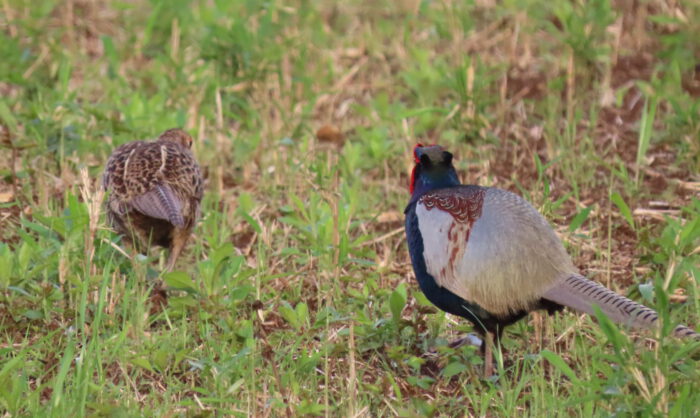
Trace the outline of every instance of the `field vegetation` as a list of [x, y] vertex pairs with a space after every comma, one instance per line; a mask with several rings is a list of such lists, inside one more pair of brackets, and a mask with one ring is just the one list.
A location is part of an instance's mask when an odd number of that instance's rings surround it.
[[[692, 0], [505, 0], [414, 0], [361, 2], [170, 0], [2, 0], [0, 8], [0, 416], [223, 416], [610, 416], [692, 416], [700, 414], [698, 344], [668, 337], [673, 324], [700, 325], [700, 2]], [[551, 318], [535, 315], [507, 329], [497, 377], [481, 379], [481, 357], [474, 347], [449, 348], [448, 342], [472, 330], [467, 322], [438, 312], [423, 296], [414, 281], [402, 227], [413, 148], [417, 142], [442, 144], [453, 152], [463, 182], [504, 188], [525, 196], [552, 222], [583, 274], [660, 311], [665, 327], [657, 334], [621, 330], [606, 321], [566, 312]], [[105, 225], [99, 181], [106, 158], [116, 146], [135, 139], [150, 138], [171, 127], [185, 127], [195, 138], [194, 151], [207, 177], [202, 216], [175, 272], [161, 275], [165, 254], [137, 255]], [[162, 280], [168, 292], [153, 291]]]

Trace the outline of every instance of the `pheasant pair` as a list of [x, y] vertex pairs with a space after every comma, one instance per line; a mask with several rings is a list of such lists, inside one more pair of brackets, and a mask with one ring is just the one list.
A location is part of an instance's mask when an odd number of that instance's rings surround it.
[[118, 147], [109, 158], [103, 176], [103, 186], [109, 193], [106, 209], [109, 222], [115, 230], [131, 241], [138, 250], [145, 251], [151, 244], [169, 248], [169, 255], [166, 265], [166, 270], [172, 270], [191, 233], [200, 212], [200, 205], [203, 193], [201, 171], [190, 149], [193, 141], [190, 135], [179, 129], [169, 129], [162, 134], [154, 141], [134, 141]]
[[[485, 375], [490, 376], [493, 370], [491, 343], [499, 340], [505, 327], [524, 317], [530, 311], [542, 309], [552, 313], [565, 307], [593, 315], [595, 305], [612, 321], [638, 328], [652, 328], [659, 325], [657, 313], [610, 290], [580, 275], [557, 236], [542, 215], [524, 199], [508, 191], [472, 185], [461, 185], [452, 163], [453, 155], [439, 146], [423, 146], [419, 144], [414, 150], [415, 165], [412, 173], [410, 186], [411, 198], [405, 210], [405, 227], [412, 264], [419, 286], [428, 299], [440, 309], [471, 321], [480, 334], [487, 336], [481, 347], [485, 357]], [[675, 336], [700, 338], [699, 334], [680, 324], [674, 331]]]
[[[566, 306], [592, 315], [595, 305], [613, 321], [639, 328], [654, 328], [658, 320], [657, 313], [581, 276], [573, 265], [561, 242], [545, 219], [525, 200], [508, 191], [471, 185], [461, 185], [452, 163], [452, 155], [439, 146], [419, 146], [414, 149], [415, 164], [410, 183], [411, 198], [406, 209], [406, 231], [412, 263], [419, 284], [428, 299], [442, 310], [469, 319], [486, 338], [482, 345], [485, 357], [485, 375], [492, 374], [491, 342], [499, 340], [505, 327], [521, 319], [530, 311], [544, 309], [552, 313]], [[171, 248], [166, 269], [172, 269], [190, 234], [198, 215], [203, 192], [200, 169], [190, 150], [192, 138], [182, 130], [170, 129], [153, 142], [136, 141], [117, 148], [108, 160], [103, 179], [104, 188], [110, 192], [107, 207], [108, 219], [114, 228], [142, 250], [153, 244]], [[699, 334], [682, 325], [675, 328], [674, 334], [680, 337], [700, 338]]]

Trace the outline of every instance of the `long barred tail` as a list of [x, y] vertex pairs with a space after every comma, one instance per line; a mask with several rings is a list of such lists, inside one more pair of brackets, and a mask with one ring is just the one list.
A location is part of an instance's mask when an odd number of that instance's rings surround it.
[[[637, 328], [650, 329], [657, 326], [658, 314], [653, 310], [616, 293], [599, 284], [579, 275], [571, 275], [546, 292], [543, 296], [546, 299], [582, 312], [590, 314], [594, 313], [593, 306], [597, 305], [606, 316], [615, 322]], [[674, 330], [674, 336], [681, 338], [689, 338], [700, 339], [700, 334], [685, 326], [679, 325]]]
[[698, 340], [700, 340], [700, 333], [694, 331], [686, 326], [682, 325], [678, 325], [674, 330], [674, 335], [679, 338], [692, 338]]

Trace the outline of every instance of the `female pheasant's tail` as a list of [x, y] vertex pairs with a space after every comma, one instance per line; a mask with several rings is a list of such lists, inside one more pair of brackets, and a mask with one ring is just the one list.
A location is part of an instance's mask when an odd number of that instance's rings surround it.
[[[616, 293], [597, 283], [579, 275], [572, 275], [560, 281], [543, 295], [544, 299], [563, 305], [584, 313], [594, 314], [593, 306], [597, 305], [608, 318], [615, 322], [636, 328], [652, 329], [658, 326], [658, 314], [653, 310]], [[682, 338], [692, 338], [700, 340], [700, 334], [685, 326], [679, 325], [674, 330], [674, 336]]]
[[173, 225], [179, 228], [184, 227], [185, 223], [182, 213], [182, 205], [180, 201], [172, 190], [168, 185], [158, 185], [150, 191], [144, 194], [137, 196], [131, 201], [131, 205], [140, 212], [151, 217], [168, 221]]

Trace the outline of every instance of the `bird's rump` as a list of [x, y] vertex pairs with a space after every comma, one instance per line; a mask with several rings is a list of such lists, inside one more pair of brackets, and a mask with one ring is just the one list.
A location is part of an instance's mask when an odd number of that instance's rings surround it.
[[149, 191], [143, 194], [134, 197], [131, 201], [131, 205], [140, 212], [153, 218], [167, 220], [173, 225], [180, 228], [184, 227], [185, 223], [182, 213], [182, 203], [167, 184], [159, 184]]
[[199, 216], [201, 202], [203, 195], [203, 180], [200, 168], [191, 151], [193, 140], [189, 133], [177, 128], [166, 130], [154, 141], [135, 141], [119, 146], [109, 157], [103, 175], [103, 188], [109, 192], [105, 207], [110, 225], [120, 234], [124, 236], [140, 251], [147, 251], [150, 246], [168, 247], [170, 252], [165, 270], [172, 270], [179, 255], [183, 249]]
[[187, 217], [194, 217], [197, 208], [192, 206], [190, 201], [198, 202], [202, 198], [201, 175], [199, 168], [190, 151], [177, 143], [161, 141], [157, 142], [136, 141], [124, 145], [116, 150], [108, 162], [103, 182], [106, 189], [110, 190], [110, 207], [122, 216], [134, 209], [147, 216], [170, 221], [174, 226], [183, 227]]

